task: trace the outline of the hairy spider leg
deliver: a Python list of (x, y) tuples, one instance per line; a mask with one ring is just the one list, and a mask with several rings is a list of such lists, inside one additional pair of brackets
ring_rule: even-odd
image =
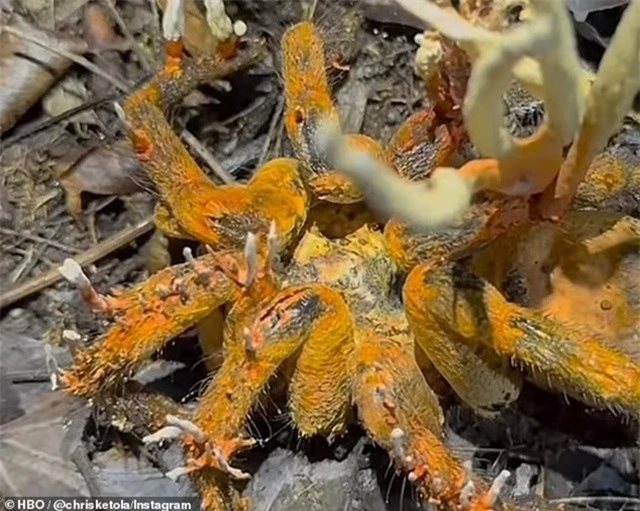
[(412, 352), (374, 331), (365, 333), (357, 343), (354, 364), (354, 400), (363, 425), (373, 440), (388, 451), (392, 460), (398, 469), (408, 473), (407, 478), (417, 486), (424, 499), (437, 505), (439, 509), (451, 510), (470, 509), (479, 511), (493, 509), (506, 475), (502, 473), (490, 487), (482, 478), (473, 476), (443, 443), (442, 431), (443, 415), (436, 397), (426, 383)]
[(69, 392), (76, 395), (92, 397), (122, 382), (155, 352), (172, 339), (196, 323), (217, 307), (233, 298), (237, 291), (234, 286), (219, 269), (214, 255), (207, 255), (187, 263), (166, 268), (151, 276), (143, 282), (108, 299), (115, 323), (91, 346), (77, 355), (73, 367), (63, 375), (63, 381)]
[(487, 326), (476, 317), (478, 304), (464, 296), (449, 291), (450, 282), (442, 278), (443, 272), (434, 271), (427, 263), (414, 268), (407, 278), (403, 291), (406, 315), (418, 345), (463, 401), (482, 414), (489, 415), (498, 411), (519, 397), (522, 377), (509, 365), (508, 359), (494, 353), (478, 339), (489, 334)]
[[(257, 43), (242, 51), (226, 51), (225, 43), (221, 44), (216, 55), (188, 57), (183, 53), (182, 41), (179, 35), (175, 40), (167, 39), (165, 65), (151, 81), (128, 97), (120, 114), (128, 130), (132, 144), (138, 156), (144, 163), (153, 182), (162, 196), (163, 203), (156, 209), (156, 219), (161, 230), (171, 236), (192, 238), (211, 245), (214, 249), (241, 248), (248, 232), (268, 232), (271, 221), (275, 220), (284, 246), (297, 235), (306, 220), (308, 205), (308, 195), (300, 175), (297, 162), (290, 159), (278, 159), (268, 163), (256, 172), (249, 184), (216, 186), (199, 167), (171, 128), (164, 115), (164, 111), (200, 84), (213, 82), (247, 67), (259, 59), (263, 52), (263, 45)], [(239, 43), (232, 37), (234, 46)]]
[[(327, 77), (324, 42), (316, 26), (311, 22), (301, 22), (288, 29), (282, 39), (284, 91), (286, 99), (285, 126), (296, 156), (302, 163), (306, 181), (316, 197), (323, 200), (343, 204), (351, 204), (362, 200), (363, 196), (354, 183), (326, 163), (320, 140), (327, 129), (340, 131), (339, 113), (333, 101)], [(355, 149), (364, 151), (378, 159), (383, 157), (381, 145), (366, 135), (347, 135), (347, 143)]]
[[(409, 298), (422, 291), (417, 288), (423, 283), (422, 298), (430, 301), (431, 322), (440, 324), (446, 331), (458, 333), (457, 338), (475, 348), (481, 343), (512, 364), (529, 370), (535, 378), (547, 379), (548, 386), (593, 406), (627, 412), (634, 415), (640, 408), (640, 364), (621, 352), (606, 345), (594, 335), (546, 318), (538, 312), (508, 302), (497, 289), (460, 265), (452, 264), (432, 271), (426, 266), (418, 266), (410, 276), (416, 290), (405, 295)], [(451, 306), (440, 309), (438, 304), (451, 304), (455, 301), (468, 304), (466, 315), (452, 313)]]
[[(254, 443), (244, 432), (247, 418), (269, 381), (284, 362), (295, 354), (307, 343), (318, 344), (326, 339), (343, 339), (350, 326), (345, 320), (347, 316), (346, 304), (338, 293), (322, 285), (304, 285), (285, 288), (270, 299), (262, 302), (255, 314), (245, 315), (249, 311), (232, 310), (228, 322), (231, 326), (225, 335), (225, 356), (223, 365), (202, 397), (194, 420), (205, 436), (204, 442), (187, 438), (188, 464), (195, 468), (189, 473), (202, 494), (205, 509), (225, 509), (224, 494), (220, 489), (218, 472), (230, 470), (224, 466), (237, 451)], [(218, 452), (217, 456), (209, 456), (211, 451)]]
[(345, 432), (351, 409), (351, 374), (348, 367), (354, 350), (354, 327), (349, 308), (339, 294), (329, 288), (318, 289), (318, 306), (324, 309), (324, 320), (327, 330), (324, 335), (311, 336), (305, 343), (296, 361), (289, 390), (289, 405), (292, 419), (298, 431), (304, 436), (321, 435), (330, 439)]

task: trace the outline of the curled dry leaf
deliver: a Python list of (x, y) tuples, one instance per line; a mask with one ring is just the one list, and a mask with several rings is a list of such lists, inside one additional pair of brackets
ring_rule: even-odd
[[(219, 44), (213, 36), (205, 18), (204, 12), (200, 10), (199, 6), (195, 0), (186, 0), (184, 4), (185, 12), (185, 21), (184, 40), (185, 46), (190, 53), (194, 55), (209, 55), (213, 53)], [(156, 0), (159, 7), (164, 11), (168, 0)]]
[[(59, 77), (71, 66), (72, 62), (57, 53), (5, 31), (0, 31), (0, 135), (15, 125), (22, 115), (42, 97)], [(6, 24), (28, 34), (50, 47), (63, 49), (68, 52), (83, 53), (87, 48), (86, 42), (80, 40), (60, 37), (49, 32), (35, 28), (22, 19), (14, 15)]]
[(84, 153), (78, 158), (59, 161), (56, 165), (56, 171), (58, 180), (65, 191), (68, 211), (74, 218), (80, 219), (82, 211), (81, 204), (81, 193), (87, 192), (99, 195), (128, 195), (143, 190), (149, 186), (145, 181), (145, 173), (127, 141), (119, 141), (111, 145), (98, 147)]

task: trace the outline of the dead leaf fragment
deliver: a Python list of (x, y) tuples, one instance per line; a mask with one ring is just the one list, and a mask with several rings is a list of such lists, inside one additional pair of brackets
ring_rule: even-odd
[(26, 414), (0, 426), (0, 451), (2, 455), (0, 462), (0, 494), (4, 495), (37, 497), (48, 496), (72, 496), (76, 497), (88, 495), (86, 484), (68, 457), (67, 451), (80, 441), (80, 437), (71, 438), (67, 435), (69, 422), (77, 420), (83, 428), (89, 411), (84, 401), (59, 392), (53, 393), (46, 390), (35, 407)]
[(67, 159), (60, 161), (56, 164), (56, 171), (58, 179), (66, 194), (67, 206), (70, 213), (74, 218), (79, 219), (81, 215), (81, 193), (87, 192), (99, 195), (115, 195), (119, 196), (128, 195), (149, 188), (144, 171), (128, 142), (123, 140), (110, 145), (97, 147), (73, 159)]
[[(72, 64), (68, 59), (52, 51), (6, 31), (0, 31), (0, 135), (15, 125), (22, 115), (41, 98)], [(7, 24), (45, 43), (51, 48), (59, 48), (71, 52), (80, 54), (87, 50), (87, 46), (84, 41), (56, 36), (46, 31), (35, 28), (22, 19), (14, 15)]]
[[(89, 98), (89, 93), (84, 84), (76, 78), (72, 76), (67, 76), (53, 87), (45, 96), (42, 101), (43, 107), (46, 113), (51, 117), (56, 117), (64, 114), (70, 110), (82, 106)], [(97, 120), (95, 114), (91, 111), (84, 111), (68, 119), (67, 122), (75, 123), (96, 124)]]

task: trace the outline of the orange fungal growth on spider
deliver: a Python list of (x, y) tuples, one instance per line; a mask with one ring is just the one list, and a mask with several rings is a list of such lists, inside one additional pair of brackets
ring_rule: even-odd
[[(285, 399), (290, 424), (304, 437), (322, 436), (332, 441), (357, 422), (417, 489), (419, 497), (445, 511), (516, 510), (501, 494), (510, 474), (502, 472), (492, 482), (472, 472), (446, 444), (440, 389), (484, 416), (492, 416), (518, 398), (524, 380), (592, 406), (634, 416), (640, 411), (640, 361), (637, 356), (637, 335), (640, 325), (640, 220), (624, 213), (623, 193), (640, 188), (639, 158), (616, 150), (596, 159), (577, 192), (576, 204), (554, 223), (537, 221), (532, 193), (541, 191), (554, 178), (580, 105), (552, 103), (546, 124), (529, 139), (515, 141), (493, 124), (479, 134), (478, 115), (485, 110), (486, 76), (519, 74), (519, 55), (529, 59), (530, 44), (546, 52), (555, 40), (563, 51), (571, 47), (566, 33), (548, 34), (549, 27), (564, 31), (566, 23), (555, 0), (539, 0), (534, 10), (537, 32), (519, 26), (519, 36), (490, 33), (424, 1), (425, 13), (444, 36), (457, 40), (451, 26), (461, 28), (457, 51), (469, 51), (473, 76), (463, 76), (464, 59), (451, 48), (442, 52), (443, 64), (455, 58), (455, 69), (427, 86), (436, 105), (413, 114), (385, 146), (364, 134), (342, 134), (327, 79), (323, 40), (313, 22), (302, 22), (289, 29), (282, 39), (286, 107), (285, 124), (296, 158), (276, 158), (260, 166), (247, 183), (215, 184), (198, 165), (169, 124), (163, 111), (199, 84), (242, 70), (261, 55), (251, 44), (229, 60), (216, 56), (190, 58), (169, 42), (167, 65), (147, 84), (129, 96), (117, 113), (161, 198), (155, 210), (156, 225), (165, 235), (195, 242), (183, 252), (184, 261), (161, 270), (126, 290), (104, 295), (96, 290), (76, 262), (67, 261), (60, 270), (93, 310), (106, 316), (112, 323), (96, 341), (78, 354), (62, 380), (69, 393), (90, 398), (109, 411), (109, 398), (134, 395), (140, 390), (131, 384), (140, 368), (168, 343), (196, 325), (220, 327), (207, 355), (217, 358), (194, 411), (171, 412), (142, 439), (144, 444), (176, 439), (184, 445), (184, 462), (166, 473), (171, 479), (190, 478), (206, 510), (243, 511), (250, 505), (241, 495), (241, 485), (252, 475), (240, 469), (235, 456), (257, 445), (250, 414), (276, 393)], [(449, 168), (467, 135), (487, 157)], [(211, 29), (229, 30), (223, 2), (210, 0), (221, 24)], [(471, 103), (458, 117), (462, 89), (470, 93)], [(616, 202), (618, 209), (593, 210), (593, 203)], [(574, 78), (569, 61), (560, 71)], [(518, 43), (511, 56), (504, 41)]]
[(283, 57), (283, 73), (286, 98), (286, 107), (285, 122), (287, 131), (297, 144), (302, 145), (303, 129), (313, 128), (312, 124), (324, 119), (338, 122), (338, 113), (332, 98), (327, 78), (324, 43), (316, 26), (311, 22), (302, 22), (288, 29), (282, 38), (281, 49)]

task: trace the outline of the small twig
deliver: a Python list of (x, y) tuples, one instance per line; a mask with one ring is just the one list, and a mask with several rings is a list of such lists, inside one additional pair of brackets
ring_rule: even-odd
[[(31, 273), (41, 260), (43, 255), (46, 250), (46, 246), (43, 245), (34, 251), (34, 256), (31, 261), (29, 265), (25, 268), (23, 273), (21, 279), (25, 280), (31, 275)], [(59, 230), (59, 228), (56, 228), (56, 234)], [(14, 282), (19, 282), (19, 279)], [(24, 279), (22, 277), (24, 275)]]
[(106, 103), (111, 104), (113, 101), (118, 100), (122, 97), (122, 93), (116, 93), (105, 97), (87, 102), (74, 108), (70, 109), (55, 117), (36, 120), (16, 130), (15, 134), (4, 140), (0, 144), (0, 151), (1, 151), (18, 142), (28, 137), (55, 125), (84, 111), (92, 109)]
[(159, 44), (162, 39), (160, 28), (161, 24), (159, 11), (158, 6), (156, 0), (149, 0), (151, 7), (151, 11), (153, 15), (154, 23), (152, 24), (153, 28), (152, 49), (153, 56), (157, 63), (159, 54), (158, 47), (162, 45)]
[(31, 241), (43, 243), (59, 249), (66, 252), (74, 254), (79, 252), (79, 250), (64, 244), (51, 240), (42, 237), (34, 234), (22, 232), (19, 233), (11, 229), (5, 228), (0, 228), (0, 233), (7, 235), (14, 236), (20, 236)]
[(237, 113), (227, 118), (218, 125), (223, 126), (227, 126), (239, 120), (240, 119), (245, 118), (251, 113), (261, 107), (267, 100), (267, 96), (262, 96), (249, 104), (247, 107), (241, 110)]
[(89, 71), (103, 78), (124, 92), (129, 92), (131, 88), (118, 78), (111, 75), (94, 64), (84, 57), (59, 47), (52, 47), (21, 30), (15, 27), (4, 25), (2, 29), (21, 38), (62, 56), (83, 67)]
[(590, 504), (596, 502), (605, 502), (619, 504), (625, 504), (640, 505), (640, 498), (611, 496), (578, 496), (576, 497), (571, 497), (552, 499), (549, 502), (556, 504)]
[[(152, 217), (148, 217), (137, 224), (123, 230), (118, 233), (74, 257), (74, 260), (81, 266), (85, 266), (93, 263), (133, 241), (154, 228), (154, 222)], [(24, 298), (40, 291), (60, 281), (62, 276), (56, 267), (23, 284), (12, 288), (0, 295), (0, 310)]]
[(278, 101), (274, 111), (274, 114), (270, 123), (268, 132), (266, 138), (258, 163), (258, 168), (262, 166), (267, 158), (270, 148), (280, 122), (284, 108), (285, 101), (283, 95)]
[(16, 269), (12, 273), (10, 278), (10, 282), (13, 283), (17, 282), (23, 274), (25, 270), (31, 263), (33, 259), (34, 252), (33, 248), (30, 248), (25, 255), (23, 259)]
[(10, 372), (6, 374), (9, 381), (13, 384), (38, 383), (50, 383), (50, 375), (47, 373), (37, 372), (33, 373), (25, 372)]
[(195, 136), (185, 129), (182, 133), (181, 136), (186, 143), (200, 156), (220, 179), (226, 184), (230, 184), (234, 182), (234, 178), (228, 173), (214, 157)]
[(98, 497), (103, 495), (96, 475), (93, 469), (89, 458), (87, 454), (86, 449), (83, 445), (79, 445), (72, 454), (70, 458), (80, 473), (86, 484), (90, 497)]
[(276, 139), (274, 144), (273, 153), (277, 155), (281, 154), (281, 150), (282, 142), (284, 134), (284, 123), (280, 123), (277, 130)]
[(315, 15), (318, 3), (318, 0), (313, 0), (313, 2), (309, 9), (308, 13), (307, 14), (307, 20), (312, 20)]

